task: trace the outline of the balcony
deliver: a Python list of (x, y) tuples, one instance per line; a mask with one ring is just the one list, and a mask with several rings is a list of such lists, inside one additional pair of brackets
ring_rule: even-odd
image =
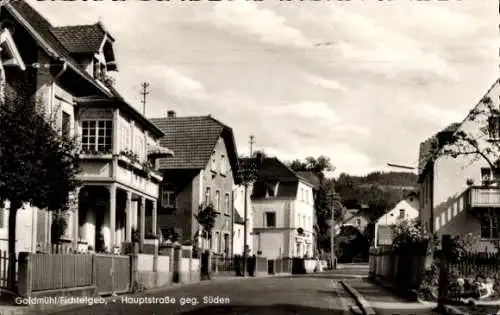
[(487, 186), (489, 187), (481, 186), (474, 186), (469, 188), (466, 194), (467, 207), (471, 209), (476, 208), (500, 208), (500, 187), (495, 187)]

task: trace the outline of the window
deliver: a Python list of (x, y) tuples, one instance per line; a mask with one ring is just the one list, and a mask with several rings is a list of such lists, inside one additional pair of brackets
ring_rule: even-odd
[(82, 120), (82, 150), (88, 152), (92, 152), (111, 153), (112, 147), (112, 120)]
[(492, 183), (493, 177), (493, 176), (492, 172), (490, 168), (481, 168), (481, 174), (482, 186), (488, 186)]
[(62, 134), (63, 138), (68, 139), (70, 138), (71, 134), (71, 115), (63, 111), (62, 114)]
[(224, 252), (225, 254), (229, 254), (229, 234), (225, 233), (224, 236)]
[(131, 146), (130, 143), (130, 134), (131, 130), (130, 126), (128, 126), (124, 124), (121, 129), (121, 146), (120, 146), (122, 150), (129, 150)]
[(216, 171), (216, 157), (215, 152), (213, 152), (211, 158), (211, 169), (212, 171)]
[(358, 218), (356, 220), (356, 226), (359, 226), (357, 227), (361, 226), (361, 220), (362, 219)]
[(229, 193), (227, 193), (225, 194), (224, 205), (224, 212), (227, 214), (231, 213), (231, 207), (230, 202)]
[(142, 135), (140, 134), (139, 134), (135, 136), (134, 146), (135, 144), (135, 153), (139, 156), (137, 157), (141, 160), (145, 158), (145, 152), (144, 139)]
[(481, 238), (494, 239), (499, 238), (499, 219), (496, 213), (488, 213), (490, 214), (483, 217), (482, 217), (480, 222), (481, 224)]
[(224, 175), (226, 175), (226, 161), (225, 156), (226, 155), (222, 154), (220, 160), (220, 173)]
[(435, 219), (435, 225), (434, 227), (435, 231), (439, 230), (440, 226), (440, 219), (441, 218), (437, 217)]
[(399, 219), (404, 219), (405, 217), (405, 211), (404, 209), (400, 209), (399, 212)]
[(220, 234), (219, 232), (215, 232), (214, 247), (214, 251), (217, 253), (219, 253), (220, 249)]
[(307, 216), (303, 215), (302, 220), (303, 225), (306, 225), (306, 217)]
[(274, 212), (266, 212), (265, 215), (265, 219), (266, 227), (276, 227), (276, 213)]
[(309, 203), (309, 195), (307, 189), (306, 192), (305, 196), (306, 198), (305, 199), (306, 203)]
[(206, 205), (210, 204), (211, 200), (211, 188), (209, 187), (206, 188), (205, 197), (205, 203)]
[(171, 208), (175, 207), (175, 192), (173, 191), (163, 191), (162, 194), (162, 207), (167, 208)]
[(494, 141), (500, 140), (500, 116), (495, 115), (488, 118), (488, 125), (489, 139), (492, 140), (496, 140)]
[(215, 210), (218, 212), (220, 212), (220, 191), (217, 190), (215, 194)]

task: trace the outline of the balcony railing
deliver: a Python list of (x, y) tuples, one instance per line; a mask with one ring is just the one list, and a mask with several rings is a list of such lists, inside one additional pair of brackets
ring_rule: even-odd
[(500, 187), (486, 187), (474, 186), (469, 189), (469, 204), (470, 208), (487, 208), (496, 207), (500, 208)]

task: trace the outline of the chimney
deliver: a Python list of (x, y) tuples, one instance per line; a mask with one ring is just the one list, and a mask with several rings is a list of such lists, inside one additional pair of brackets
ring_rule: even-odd
[(167, 117), (170, 118), (175, 118), (176, 116), (176, 112), (172, 110), (168, 110), (170, 111), (167, 111)]

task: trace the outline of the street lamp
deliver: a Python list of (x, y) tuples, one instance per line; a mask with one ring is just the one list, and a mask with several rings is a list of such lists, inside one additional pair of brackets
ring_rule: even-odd
[(345, 209), (344, 208), (343, 204), (340, 202), (340, 198), (339, 194), (335, 193), (330, 193), (330, 197), (332, 201), (331, 214), (331, 263), (332, 269), (336, 270), (336, 266), (335, 243), (335, 205), (338, 205), (341, 210)]

